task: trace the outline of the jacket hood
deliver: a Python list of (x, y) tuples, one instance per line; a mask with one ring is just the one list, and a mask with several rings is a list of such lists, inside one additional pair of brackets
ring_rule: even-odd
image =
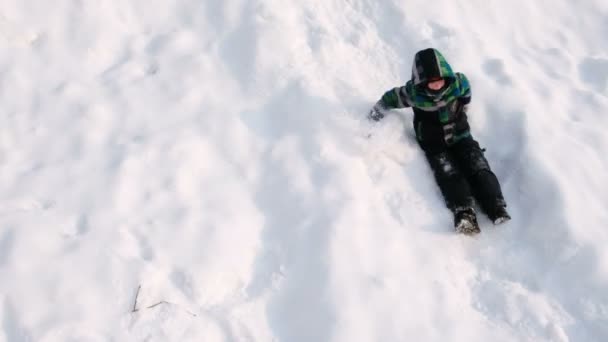
[(452, 82), (455, 77), (455, 75), (450, 65), (439, 51), (429, 47), (428, 49), (422, 50), (416, 53), (412, 69), (412, 83), (416, 86), (423, 85), (427, 83), (429, 79), (438, 77), (451, 79), (448, 81)]

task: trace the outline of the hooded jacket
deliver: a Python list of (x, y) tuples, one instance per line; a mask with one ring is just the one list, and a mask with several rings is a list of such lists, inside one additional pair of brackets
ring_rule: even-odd
[[(386, 92), (378, 103), (384, 109), (388, 109), (412, 107), (414, 112), (414, 127), (419, 145), (428, 153), (438, 153), (466, 137), (470, 137), (470, 127), (467, 120), (466, 107), (471, 98), (471, 91), (469, 83), (465, 75), (460, 73), (454, 73), (451, 67), (441, 53), (435, 49), (430, 48), (418, 52), (415, 56), (412, 71), (412, 78), (403, 86), (394, 88)], [(438, 91), (432, 91), (426, 87), (429, 79), (440, 77), (446, 81), (446, 85)]]

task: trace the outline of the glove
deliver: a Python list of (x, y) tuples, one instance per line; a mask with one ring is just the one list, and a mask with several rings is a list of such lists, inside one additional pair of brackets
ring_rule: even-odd
[(468, 109), (468, 105), (470, 102), (470, 97), (466, 97), (468, 98), (459, 98), (457, 101), (458, 108), (457, 109), (456, 114), (458, 115), (463, 114), (467, 114)]
[(370, 111), (368, 115), (368, 118), (371, 120), (377, 121), (381, 120), (384, 116), (383, 111), (385, 110), (384, 109), (380, 103), (376, 103)]

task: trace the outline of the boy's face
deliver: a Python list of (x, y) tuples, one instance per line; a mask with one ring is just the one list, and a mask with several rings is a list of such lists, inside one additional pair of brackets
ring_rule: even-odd
[(441, 89), (445, 84), (445, 80), (443, 78), (440, 78), (431, 80), (427, 83), (427, 87), (432, 90), (434, 90), (436, 91)]

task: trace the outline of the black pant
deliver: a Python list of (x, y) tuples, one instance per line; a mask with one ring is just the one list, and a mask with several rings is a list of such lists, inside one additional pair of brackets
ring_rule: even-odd
[(472, 138), (465, 138), (440, 153), (431, 154), (427, 153), (426, 156), (448, 207), (453, 211), (473, 207), (475, 198), (481, 208), (488, 216), (493, 217), (497, 207), (506, 206), (497, 177), (492, 171), (478, 143)]

